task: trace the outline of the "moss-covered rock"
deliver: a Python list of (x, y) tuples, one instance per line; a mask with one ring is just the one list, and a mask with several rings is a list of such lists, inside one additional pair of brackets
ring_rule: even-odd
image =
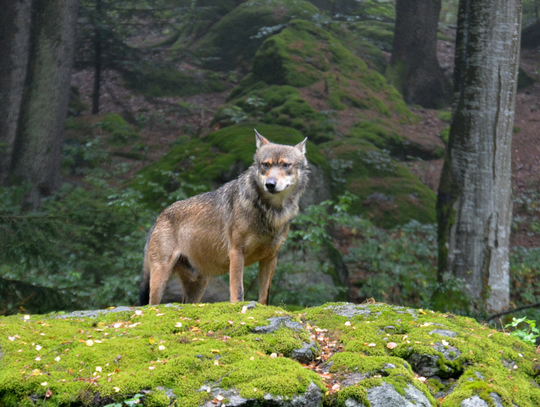
[(331, 26), (339, 39), (329, 31), (312, 22), (294, 19), (284, 30), (265, 41), (256, 54), (251, 71), (231, 93), (228, 103), (215, 115), (214, 122), (226, 125), (238, 121), (261, 121), (290, 126), (303, 132), (317, 143), (333, 140), (338, 132), (336, 128), (340, 126), (339, 132), (344, 133), (349, 130), (330, 114), (347, 110), (347, 115), (373, 119), (382, 118), (397, 132), (400, 124), (417, 120), (407, 108), (398, 92), (388, 84), (383, 76), (370, 67), (349, 48), (356, 48), (360, 41), (350, 30), (336, 25)]
[(296, 18), (310, 19), (314, 14), (318, 13), (318, 9), (305, 0), (273, 0), (269, 1), (253, 0), (241, 4), (228, 13), (209, 29), (207, 33), (195, 45), (195, 54), (202, 60), (203, 66), (214, 70), (225, 71), (234, 70), (237, 66), (242, 66), (247, 69), (260, 46), (267, 37), (282, 29), (291, 19)]
[(334, 193), (338, 194), (343, 190), (347, 190), (359, 197), (359, 204), (351, 207), (351, 212), (365, 217), (378, 226), (389, 228), (400, 224), (404, 224), (414, 219), (422, 223), (434, 223), (436, 195), (425, 185), (403, 164), (394, 160), (390, 155), (388, 151), (379, 149), (365, 139), (352, 137), (347, 139), (326, 143), (320, 146), (328, 155), (330, 163), (333, 169)]
[[(205, 406), (209, 405), (262, 406), (361, 406), (382, 407), (400, 405), (459, 407), (478, 399), (489, 405), (531, 407), (540, 405), (539, 371), (534, 348), (508, 335), (463, 317), (383, 304), (359, 305), (344, 303), (327, 304), (294, 314), (279, 308), (246, 303), (221, 303), (133, 308), (125, 307), (100, 311), (86, 311), (60, 315), (56, 314), (0, 317), (0, 406), (33, 406), (39, 403), (54, 406), (92, 405), (97, 406), (137, 399), (150, 406)], [(422, 376), (422, 365), (411, 363), (417, 355), (431, 355), (441, 368), (451, 366), (455, 373), (450, 377)], [(295, 360), (295, 351), (312, 341), (317, 343), (313, 349), (320, 354), (317, 360), (304, 365)]]

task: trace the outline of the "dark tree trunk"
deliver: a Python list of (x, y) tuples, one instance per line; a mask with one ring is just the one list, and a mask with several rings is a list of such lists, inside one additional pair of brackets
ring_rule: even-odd
[(476, 302), (475, 309), (485, 308), (490, 312), (499, 312), (509, 307), (509, 241), (512, 212), (511, 185), (511, 142), (513, 127), (517, 79), (521, 20), (521, 0), (461, 0), (459, 5), (458, 28), (456, 43), (455, 88), (457, 100), (451, 125), (449, 142), (439, 188), (437, 201), (439, 252), (439, 281), (450, 275), (464, 280), (469, 293)]
[(97, 19), (94, 23), (94, 79), (93, 83), (92, 104), (92, 114), (99, 114), (100, 89), (101, 81), (102, 57), (102, 39), (101, 30), (99, 26), (102, 12), (102, 5), (101, 0), (96, 0), (96, 11)]
[(38, 206), (41, 198), (50, 194), (60, 186), (61, 149), (68, 104), (70, 77), (75, 41), (75, 31), (78, 8), (78, 0), (33, 0), (30, 40), (30, 53), (20, 112), (10, 168), (10, 173), (17, 181), (30, 183), (32, 188), (27, 201), (34, 207)]
[(3, 2), (0, 14), (0, 185), (7, 184), (16, 132), (28, 62), (31, 13), (31, 0), (15, 0)]
[(410, 104), (416, 104), (428, 108), (438, 108), (448, 104), (452, 96), (450, 83), (439, 65), (436, 54), (438, 21), (441, 7), (441, 0), (396, 0), (396, 22), (391, 60), (387, 75), (394, 85), (402, 94), (405, 101)]

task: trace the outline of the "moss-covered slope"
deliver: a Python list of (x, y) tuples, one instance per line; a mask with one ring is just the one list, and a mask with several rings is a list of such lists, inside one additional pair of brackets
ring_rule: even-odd
[(208, 68), (221, 71), (234, 70), (238, 65), (248, 69), (256, 52), (264, 40), (270, 35), (280, 30), (293, 18), (302, 18), (309, 19), (320, 10), (305, 0), (252, 0), (241, 4), (228, 13), (209, 29), (207, 33), (193, 46), (196, 56), (200, 58), (203, 65)]
[(61, 315), (41, 315), (0, 317), (0, 406), (67, 406), (90, 405), (99, 406), (139, 397), (146, 406), (201, 406), (205, 405), (266, 406), (366, 406), (413, 405), (455, 407), (475, 401), (481, 406), (530, 407), (540, 405), (539, 373), (535, 349), (514, 338), (462, 317), (382, 304), (358, 305), (344, 303), (328, 304), (294, 315), (279, 308), (246, 303), (220, 304), (166, 305), (133, 309), (126, 307), (102, 311), (90, 311)]

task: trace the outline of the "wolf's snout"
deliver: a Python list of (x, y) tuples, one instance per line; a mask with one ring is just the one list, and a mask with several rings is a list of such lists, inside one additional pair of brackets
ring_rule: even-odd
[(266, 180), (265, 187), (266, 187), (268, 191), (273, 192), (275, 189), (277, 184), (275, 178), (268, 178), (270, 179)]

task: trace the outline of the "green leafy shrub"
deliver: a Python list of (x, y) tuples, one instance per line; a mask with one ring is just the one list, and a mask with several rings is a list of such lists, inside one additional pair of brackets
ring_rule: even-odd
[(505, 325), (505, 328), (515, 328), (509, 333), (513, 336), (516, 337), (526, 343), (534, 346), (536, 345), (536, 341), (540, 336), (540, 330), (536, 326), (536, 321), (528, 319), (524, 317), (516, 319), (515, 316), (510, 324)]

